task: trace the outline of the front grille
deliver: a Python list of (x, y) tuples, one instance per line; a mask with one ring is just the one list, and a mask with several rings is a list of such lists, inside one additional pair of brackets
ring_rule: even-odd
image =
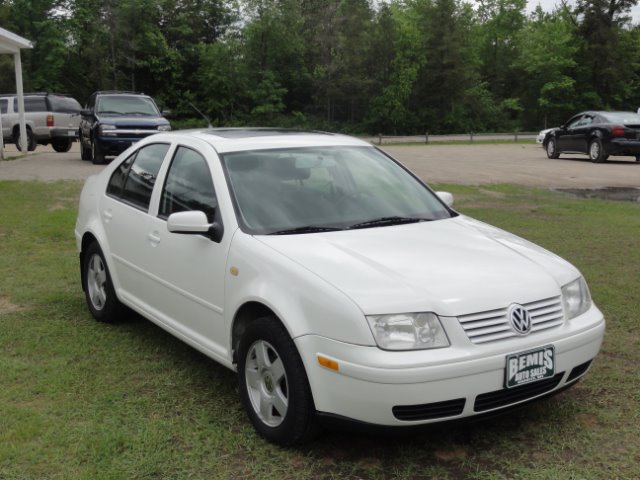
[(567, 383), (572, 381), (582, 376), (588, 370), (592, 360), (589, 360), (589, 361), (582, 364), (573, 368), (567, 380)]
[[(470, 340), (475, 344), (499, 341), (517, 336), (516, 332), (510, 326), (507, 314), (508, 307), (499, 309), (459, 316), (458, 319)], [(537, 332), (556, 327), (564, 323), (564, 318), (561, 297), (557, 296), (533, 302), (522, 304), (530, 313), (532, 322), (531, 334)]]
[(513, 404), (541, 395), (550, 391), (557, 387), (565, 372), (561, 372), (548, 379), (534, 382), (513, 388), (500, 390), (479, 395), (475, 398), (474, 411), (481, 412), (507, 406)]
[(466, 400), (463, 398), (458, 399), (419, 405), (393, 406), (392, 411), (396, 419), (407, 421), (413, 421), (434, 419), (455, 416), (461, 414), (464, 408)]

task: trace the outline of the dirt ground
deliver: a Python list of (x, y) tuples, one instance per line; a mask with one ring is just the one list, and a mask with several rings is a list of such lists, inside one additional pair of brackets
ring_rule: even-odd
[[(536, 144), (515, 144), (442, 145), (417, 145), (405, 146), (390, 145), (381, 147), (403, 163), (427, 182), (475, 185), (493, 183), (504, 183), (553, 188), (640, 187), (640, 164), (632, 157), (610, 157), (609, 161), (602, 164), (591, 163), (585, 155), (563, 155), (557, 160), (548, 159), (540, 146)], [(76, 142), (70, 152), (62, 154), (54, 152), (50, 147), (38, 146), (37, 150), (22, 158), (0, 162), (0, 180), (29, 180), (50, 181), (71, 179), (82, 180), (104, 168), (81, 160)], [(5, 158), (15, 157), (18, 153), (13, 145), (6, 145)]]

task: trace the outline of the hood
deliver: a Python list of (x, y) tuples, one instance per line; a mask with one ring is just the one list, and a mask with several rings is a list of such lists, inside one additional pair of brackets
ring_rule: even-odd
[(365, 314), (379, 314), (424, 311), (431, 311), (443, 316), (456, 316), (506, 307), (512, 303), (526, 303), (560, 295), (560, 286), (577, 278), (579, 272), (567, 262), (536, 245), (499, 229), (463, 216), (450, 219), (395, 226), (313, 234), (266, 236), (256, 236), (258, 240), (327, 281), (355, 301)]

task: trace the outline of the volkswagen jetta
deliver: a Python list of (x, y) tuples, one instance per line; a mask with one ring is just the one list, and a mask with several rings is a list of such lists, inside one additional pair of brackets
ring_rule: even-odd
[(115, 322), (127, 306), (238, 374), (240, 397), (256, 430), (270, 441), (286, 445), (311, 439), (323, 419), (391, 427), (406, 427), (491, 413), (555, 393), (576, 383), (587, 372), (600, 347), (606, 325), (579, 271), (561, 258), (525, 240), (454, 211), (452, 194), (434, 191), (387, 154), (363, 141), (340, 135), (256, 129), (219, 129), (195, 132), (160, 133), (134, 144), (101, 172), (87, 180), (81, 195), (75, 234), (80, 255), (82, 285), (90, 312), (98, 321)]

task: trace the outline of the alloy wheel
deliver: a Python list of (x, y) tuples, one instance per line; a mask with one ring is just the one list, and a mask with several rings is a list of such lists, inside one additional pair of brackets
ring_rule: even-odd
[(87, 286), (90, 300), (94, 308), (99, 311), (103, 309), (107, 300), (106, 285), (107, 277), (105, 267), (100, 255), (94, 253), (89, 262), (87, 272)]
[(245, 364), (245, 380), (251, 404), (255, 412), (262, 422), (271, 427), (277, 427), (285, 420), (289, 403), (289, 394), (287, 378), (283, 363), (278, 353), (271, 344), (263, 340), (258, 340), (252, 344), (248, 351)]

